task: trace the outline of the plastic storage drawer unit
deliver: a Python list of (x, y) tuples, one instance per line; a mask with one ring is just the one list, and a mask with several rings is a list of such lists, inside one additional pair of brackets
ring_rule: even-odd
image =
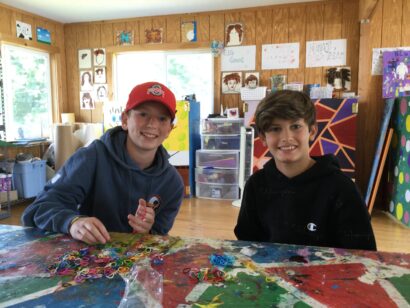
[(13, 173), (13, 178), (14, 186), (17, 190), (19, 198), (29, 198), (34, 197), (44, 188), (46, 181), (46, 160), (39, 160), (26, 163), (15, 163)]
[(196, 157), (197, 167), (211, 167), (215, 168), (236, 169), (239, 167), (239, 150), (196, 150)]
[(201, 137), (202, 149), (217, 150), (239, 150), (240, 148), (240, 135), (202, 135)]

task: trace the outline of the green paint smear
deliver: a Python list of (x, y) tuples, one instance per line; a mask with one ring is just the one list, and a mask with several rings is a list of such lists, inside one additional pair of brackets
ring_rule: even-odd
[(22, 297), (26, 295), (30, 294), (47, 289), (56, 286), (60, 282), (70, 281), (67, 276), (63, 280), (62, 277), (47, 277), (43, 278), (35, 277), (25, 277), (23, 278), (11, 279), (2, 281), (0, 285), (0, 302), (3, 302)]
[(273, 282), (266, 282), (265, 276), (260, 275), (256, 276), (248, 275), (244, 273), (238, 273), (234, 282), (225, 283), (223, 286), (214, 285), (207, 288), (205, 292), (199, 297), (197, 303), (193, 304), (193, 307), (199, 307), (209, 305), (212, 307), (238, 307), (272, 307), (281, 303), (289, 305), (290, 301), (293, 305), (293, 307), (304, 308), (310, 306), (303, 302), (283, 288)]
[(404, 297), (409, 304), (410, 302), (410, 274), (407, 274), (400, 277), (392, 277), (387, 279), (394, 285), (394, 286), (399, 293)]

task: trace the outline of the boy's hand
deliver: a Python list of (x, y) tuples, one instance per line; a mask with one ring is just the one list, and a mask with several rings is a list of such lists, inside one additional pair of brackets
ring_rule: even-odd
[(95, 244), (100, 243), (104, 244), (110, 240), (110, 236), (108, 232), (105, 227), (100, 220), (94, 217), (81, 217), (74, 221), (70, 227), (69, 232), (74, 239), (82, 241), (88, 244)]
[(155, 213), (153, 208), (151, 206), (147, 205), (147, 202), (143, 199), (139, 199), (139, 204), (135, 215), (128, 214), (128, 221), (133, 230), (134, 233), (148, 233), (151, 229), (154, 222), (155, 217)]

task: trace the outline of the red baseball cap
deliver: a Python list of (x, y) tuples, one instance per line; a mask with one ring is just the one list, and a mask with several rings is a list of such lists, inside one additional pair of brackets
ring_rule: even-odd
[(169, 88), (162, 84), (158, 82), (145, 82), (147, 83), (140, 84), (134, 87), (130, 93), (126, 106), (125, 113), (145, 102), (158, 102), (167, 108), (171, 116), (172, 120), (175, 118), (176, 108), (176, 101), (175, 96)]

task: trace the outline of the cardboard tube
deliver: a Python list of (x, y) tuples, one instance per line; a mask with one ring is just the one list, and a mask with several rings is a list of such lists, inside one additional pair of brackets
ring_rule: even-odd
[(72, 129), (72, 125), (58, 125), (60, 124), (54, 126), (55, 160), (55, 170), (57, 171), (65, 162), (76, 150), (80, 146), (80, 142), (77, 138), (73, 136)]

